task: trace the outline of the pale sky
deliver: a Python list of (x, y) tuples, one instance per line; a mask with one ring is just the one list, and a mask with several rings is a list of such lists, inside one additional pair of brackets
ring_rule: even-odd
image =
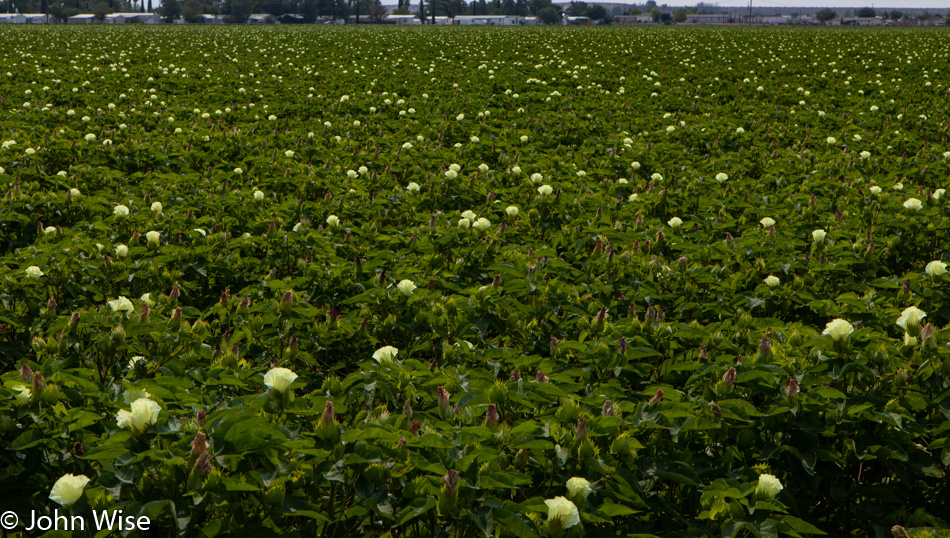
[[(757, 7), (811, 7), (850, 8), (873, 7), (877, 9), (889, 8), (894, 9), (926, 8), (941, 11), (950, 11), (950, 0), (913, 0), (909, 1), (895, 0), (752, 0), (753, 9)], [(749, 7), (749, 0), (705, 0), (709, 4), (715, 4), (721, 7)], [(685, 0), (656, 0), (659, 5), (666, 4), (673, 6), (695, 6), (698, 0), (693, 1)], [(642, 0), (634, 3), (642, 4)]]

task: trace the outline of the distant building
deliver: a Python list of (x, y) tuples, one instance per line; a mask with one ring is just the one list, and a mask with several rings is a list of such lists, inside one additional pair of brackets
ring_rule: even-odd
[(202, 14), (203, 22), (205, 24), (224, 24), (223, 18), (218, 15), (206, 14)]
[(67, 24), (91, 24), (96, 22), (96, 16), (93, 14), (78, 14), (67, 19)]
[(626, 26), (640, 24), (654, 23), (652, 15), (620, 15), (613, 18), (614, 24)]
[(26, 17), (21, 14), (16, 14), (2, 13), (0, 16), (0, 24), (26, 24)]
[(107, 18), (111, 16), (120, 16), (124, 19), (126, 24), (161, 24), (161, 17), (155, 13), (149, 13), (129, 12), (127, 13), (116, 13), (110, 14)]
[(769, 16), (753, 17), (752, 22), (759, 24), (782, 25), (787, 25), (792, 18), (789, 16), (782, 15), (780, 16)]
[(562, 25), (591, 25), (591, 21), (589, 17), (583, 16), (570, 16), (564, 15), (562, 19)]
[(845, 17), (841, 19), (841, 25), (850, 26), (883, 26), (884, 23), (882, 18), (876, 17)]
[(404, 14), (406, 15), (388, 15), (386, 20), (394, 21), (396, 25), (420, 25), (422, 24), (417, 15)]
[(248, 17), (247, 24), (273, 24), (277, 22), (273, 16), (269, 14), (253, 14)]
[(728, 14), (687, 14), (685, 22), (691, 24), (722, 24), (730, 22), (731, 18)]
[(50, 18), (48, 15), (40, 13), (31, 13), (29, 14), (21, 14), (26, 18), (25, 23), (28, 24), (47, 24)]
[(459, 25), (500, 26), (517, 26), (526, 24), (524, 17), (512, 15), (475, 15), (473, 16), (456, 16), (454, 24)]

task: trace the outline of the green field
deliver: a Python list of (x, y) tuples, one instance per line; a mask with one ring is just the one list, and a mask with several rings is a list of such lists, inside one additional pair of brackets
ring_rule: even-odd
[[(129, 536), (663, 536), (891, 536), (891, 526), (904, 525), (914, 537), (950, 533), (950, 273), (950, 208), (945, 190), (950, 184), (950, 33), (943, 29), (587, 28), (0, 27), (0, 511), (18, 514), (17, 536), (33, 515), (94, 517), (102, 509), (150, 519), (152, 528)], [(59, 535), (98, 536), (89, 526)]]

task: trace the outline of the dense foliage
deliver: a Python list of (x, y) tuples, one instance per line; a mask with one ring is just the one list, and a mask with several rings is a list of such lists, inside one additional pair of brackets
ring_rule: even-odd
[(477, 536), (796, 536), (810, 534), (888, 536), (894, 524), (922, 535), (948, 528), (950, 445), (948, 229), (948, 46), (943, 30), (306, 28), (114, 28), (0, 27), (0, 368), (1, 510), (85, 513), (108, 508), (150, 517), (162, 535)]

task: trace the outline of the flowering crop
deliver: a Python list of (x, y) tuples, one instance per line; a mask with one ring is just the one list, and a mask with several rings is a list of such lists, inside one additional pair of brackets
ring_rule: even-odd
[(0, 335), (0, 465), (6, 512), (116, 510), (150, 517), (161, 535), (510, 536), (884, 535), (895, 524), (946, 528), (950, 462), (946, 416), (950, 381), (947, 183), (950, 176), (945, 35), (923, 29), (375, 28), (2, 27), (0, 34)]

